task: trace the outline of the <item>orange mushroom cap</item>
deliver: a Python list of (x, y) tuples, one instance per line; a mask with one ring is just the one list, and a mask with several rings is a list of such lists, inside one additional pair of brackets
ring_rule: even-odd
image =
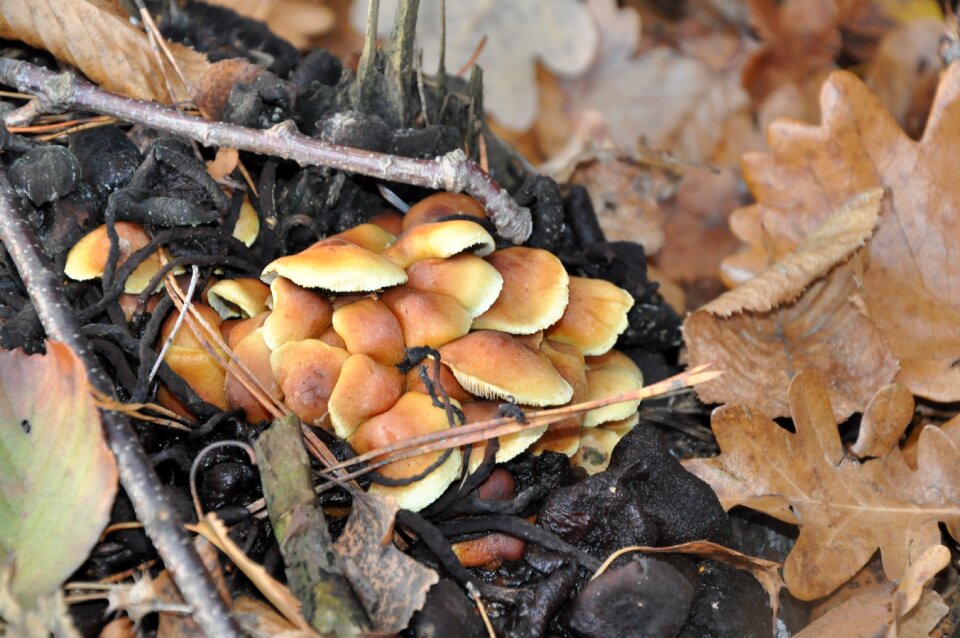
[(523, 247), (511, 247), (493, 252), (486, 259), (503, 277), (503, 286), (499, 296), (489, 309), (474, 319), (473, 328), (499, 330), (513, 334), (530, 334), (547, 328), (557, 322), (563, 314), (568, 302), (568, 274), (558, 258), (546, 250)]
[[(239, 341), (234, 349), (234, 354), (267, 391), (268, 395), (278, 401), (282, 399), (282, 394), (275, 380), (270, 363), (271, 352), (263, 339), (263, 328), (258, 328)], [(228, 403), (233, 408), (244, 408), (247, 420), (252, 423), (272, 420), (271, 413), (246, 389), (237, 376), (240, 367), (232, 360), (228, 366), (225, 382), (225, 391)]]
[[(83, 237), (69, 250), (65, 264), (64, 273), (69, 278), (80, 281), (95, 279), (103, 276), (110, 249), (110, 242), (106, 225), (102, 225)], [(129, 256), (149, 243), (150, 239), (143, 227), (132, 222), (116, 222), (114, 226), (119, 238), (118, 266), (125, 262)], [(124, 293), (140, 293), (145, 289), (151, 279), (162, 267), (157, 253), (151, 255), (136, 267), (124, 284)]]
[(559, 321), (547, 330), (547, 337), (559, 341), (576, 345), (584, 355), (600, 355), (612, 348), (618, 337), (628, 326), (627, 314), (634, 303), (632, 296), (624, 290), (607, 281), (577, 277), (569, 277), (569, 299), (567, 307)]
[(383, 252), (383, 256), (391, 260), (401, 267), (406, 268), (417, 261), (436, 258), (447, 258), (465, 251), (469, 251), (481, 257), (493, 252), (495, 245), (493, 238), (483, 227), (469, 220), (451, 220), (447, 221), (423, 224), (411, 227), (400, 235), (395, 243)]
[(444, 345), (439, 349), (442, 363), (450, 367), (458, 381), (468, 392), (484, 398), (513, 400), (521, 404), (536, 406), (559, 405), (570, 401), (574, 390), (557, 371), (546, 356), (523, 345), (507, 333), (485, 330), (470, 332), (465, 336)]
[(407, 347), (426, 346), (435, 348), (464, 335), (469, 331), (472, 320), (470, 313), (455, 299), (446, 295), (412, 289), (405, 286), (399, 286), (384, 292), (381, 298), (383, 302), (395, 316), (402, 329), (404, 341)]
[[(349, 439), (351, 446), (360, 454), (384, 447), (392, 443), (413, 437), (446, 430), (450, 427), (444, 410), (435, 406), (427, 395), (415, 392), (402, 395), (389, 410), (364, 422)], [(457, 477), (460, 469), (461, 457), (458, 449), (453, 449), (446, 460), (421, 480), (404, 486), (389, 487), (373, 483), (370, 488), (371, 493), (395, 496), (400, 507), (414, 511), (422, 509), (438, 498)], [(388, 478), (395, 479), (409, 478), (420, 474), (440, 458), (443, 452), (437, 451), (390, 463), (379, 469), (379, 473)]]
[(396, 241), (395, 235), (378, 225), (371, 223), (363, 223), (332, 236), (328, 239), (341, 239), (355, 244), (375, 253), (382, 253), (385, 249)]
[[(576, 347), (548, 339), (544, 339), (538, 348), (548, 358), (560, 374), (573, 387), (572, 403), (578, 403), (585, 400), (588, 392), (584, 359)], [(550, 425), (546, 432), (531, 448), (531, 453), (540, 454), (545, 451), (554, 451), (572, 457), (580, 447), (581, 429), (584, 418), (582, 414), (572, 416)]]
[(267, 309), (266, 302), (270, 294), (270, 288), (256, 278), (238, 278), (217, 281), (207, 291), (207, 303), (216, 310), (223, 319), (236, 318), (247, 318), (255, 316)]
[(382, 301), (367, 297), (335, 309), (332, 317), (333, 327), (342, 339), (348, 351), (352, 354), (367, 354), (382, 365), (394, 365), (403, 359), (404, 337), (399, 321), (387, 305)]
[(277, 277), (270, 283), (272, 311), (264, 323), (264, 339), (270, 349), (275, 349), (287, 341), (297, 341), (310, 338), (316, 338), (331, 325), (333, 309), (330, 301), (315, 292), (303, 288), (283, 277)]
[(346, 350), (330, 346), (318, 340), (308, 339), (287, 342), (271, 353), (270, 364), (275, 379), (284, 397), (285, 404), (304, 422), (318, 425), (328, 412), (328, 402), (338, 379), (343, 365), (350, 355)]
[(456, 215), (464, 215), (483, 219), (487, 217), (483, 208), (476, 200), (465, 194), (457, 193), (439, 192), (422, 199), (411, 207), (403, 217), (403, 230), (425, 223), (432, 223), (449, 216)]
[[(499, 437), (499, 447), (495, 456), (495, 462), (502, 463), (511, 460), (526, 450), (546, 432), (547, 426), (533, 428), (526, 429), (515, 433)], [(462, 409), (465, 419), (465, 423), (474, 423), (489, 420), (499, 416), (499, 403), (491, 401), (473, 401), (462, 405)], [(487, 441), (475, 445), (470, 457), (469, 468), (471, 472), (478, 468), (483, 459)]]
[(353, 354), (343, 363), (338, 380), (328, 401), (331, 426), (338, 437), (346, 439), (352, 435), (363, 421), (389, 410), (403, 393), (403, 376), (396, 368), (382, 365), (367, 355), (361, 354)]
[(447, 295), (456, 299), (475, 317), (483, 313), (494, 304), (502, 289), (503, 279), (499, 272), (482, 258), (469, 253), (465, 253), (446, 259), (429, 259), (418, 261), (407, 268), (408, 281), (406, 286), (419, 290)]
[(335, 292), (352, 292), (373, 291), (401, 284), (408, 279), (402, 267), (381, 255), (343, 239), (329, 238), (314, 244), (300, 253), (278, 258), (266, 266), (261, 275), (263, 281), (270, 282), (277, 276), (286, 277), (298, 285), (307, 288), (319, 288)]

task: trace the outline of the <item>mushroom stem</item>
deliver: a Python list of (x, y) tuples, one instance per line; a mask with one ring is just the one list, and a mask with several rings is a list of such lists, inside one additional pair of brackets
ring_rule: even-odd
[(532, 231), (531, 211), (519, 205), (485, 172), (458, 149), (435, 160), (422, 160), (390, 155), (327, 143), (298, 133), (292, 122), (284, 122), (268, 130), (253, 129), (191, 116), (158, 104), (127, 98), (102, 90), (69, 74), (58, 74), (25, 62), (0, 57), (0, 82), (40, 97), (48, 103), (109, 115), (164, 132), (190, 138), (208, 146), (223, 146), (293, 160), (302, 165), (319, 165), (389, 181), (455, 192), (467, 192), (479, 201), (502, 237), (517, 244), (525, 242)]
[[(243, 633), (218, 594), (211, 578), (184, 530), (180, 515), (169, 505), (158, 477), (126, 417), (111, 411), (103, 411), (102, 420), (106, 440), (116, 458), (120, 481), (132, 503), (140, 520), (188, 605), (194, 612), (194, 618), (208, 636), (240, 637)], [(19, 206), (14, 192), (4, 173), (0, 171), (0, 238), (22, 278), (48, 337), (66, 343), (82, 361), (91, 385), (104, 395), (115, 398), (113, 384), (103, 371), (87, 340), (82, 334), (59, 284), (59, 279), (44, 258), (38, 243)]]

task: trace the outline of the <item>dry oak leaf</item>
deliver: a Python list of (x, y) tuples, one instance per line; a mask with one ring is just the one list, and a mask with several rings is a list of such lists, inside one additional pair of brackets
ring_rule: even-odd
[[(242, 79), (250, 79), (258, 67), (245, 62), (228, 59), (212, 65), (204, 55), (182, 45), (168, 43), (179, 68), (187, 81), (187, 87), (169, 64), (161, 69), (157, 56), (152, 50), (146, 34), (132, 25), (119, 6), (108, 2), (89, 0), (9, 0), (0, 3), (0, 38), (19, 40), (38, 48), (47, 50), (59, 60), (75, 67), (104, 89), (129, 97), (166, 103), (193, 100), (215, 115), (233, 84)], [(165, 75), (171, 84), (172, 96), (166, 84)]]
[(757, 271), (771, 241), (778, 253), (790, 250), (824, 222), (830, 211), (856, 194), (881, 186), (888, 190), (890, 204), (883, 212), (870, 246), (870, 264), (864, 275), (862, 296), (866, 312), (890, 346), (902, 366), (896, 380), (923, 397), (939, 401), (960, 401), (960, 307), (960, 282), (955, 265), (960, 252), (960, 192), (953, 172), (960, 158), (960, 65), (952, 64), (943, 74), (924, 135), (918, 142), (910, 139), (859, 79), (847, 72), (834, 72), (823, 87), (821, 97), (822, 123), (818, 126), (780, 119), (768, 129), (770, 154), (747, 154), (744, 158), (744, 176), (758, 203), (734, 212), (730, 224), (736, 234), (751, 245), (752, 250), (726, 259), (722, 268), (731, 281), (741, 281)]
[(712, 403), (746, 403), (774, 417), (788, 415), (787, 391), (792, 378), (802, 370), (811, 370), (830, 380), (829, 394), (837, 420), (842, 421), (857, 411), (861, 411), (879, 387), (890, 382), (897, 371), (897, 363), (883, 339), (851, 299), (858, 291), (856, 272), (862, 269), (865, 255), (849, 258), (869, 239), (880, 216), (883, 190), (875, 189), (852, 199), (794, 250), (739, 287), (723, 294), (687, 317), (683, 328), (691, 366), (714, 361), (726, 372), (722, 378), (696, 387), (701, 400)]
[(800, 600), (812, 600), (829, 594), (855, 574), (879, 548), (886, 577), (896, 581), (908, 575), (908, 567), (918, 561), (930, 548), (941, 544), (940, 522), (955, 539), (960, 531), (960, 448), (935, 427), (925, 427), (918, 445), (918, 471), (910, 470), (897, 447), (883, 457), (861, 461), (844, 451), (825, 385), (812, 373), (803, 372), (795, 377), (788, 392), (796, 433), (789, 432), (762, 413), (742, 405), (720, 407), (712, 413), (712, 426), (722, 453), (716, 458), (686, 461), (684, 467), (711, 485), (726, 510), (741, 504), (800, 526), (799, 538), (785, 561), (784, 575), (789, 591)]
[[(579, 0), (484, 0), (446, 0), (446, 72), (455, 73), (472, 59), (483, 36), (488, 38), (475, 62), (484, 69), (484, 108), (502, 125), (515, 129), (527, 129), (534, 121), (537, 111), (537, 85), (535, 61), (539, 61), (559, 75), (575, 76), (584, 72), (595, 57), (598, 39), (597, 28), (588, 11)], [(420, 2), (417, 27), (417, 46), (422, 47), (425, 70), (431, 71), (439, 58), (441, 28), (440, 1)], [(385, 37), (393, 27), (398, 0), (381, 0), (378, 32)], [(359, 0), (352, 5), (351, 22), (362, 31), (366, 21), (368, 2)]]

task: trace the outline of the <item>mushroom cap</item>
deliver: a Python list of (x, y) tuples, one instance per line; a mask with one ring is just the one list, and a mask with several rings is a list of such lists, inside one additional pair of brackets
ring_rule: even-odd
[(530, 334), (547, 328), (557, 322), (563, 314), (568, 302), (568, 292), (569, 276), (558, 258), (546, 250), (523, 247), (511, 247), (493, 252), (486, 259), (503, 277), (503, 286), (499, 296), (490, 308), (474, 319), (473, 328), (499, 330), (513, 334)]
[(375, 253), (382, 253), (385, 249), (396, 241), (395, 235), (378, 225), (371, 223), (363, 223), (332, 236), (330, 239), (336, 238), (350, 242)]
[(373, 291), (401, 284), (408, 279), (402, 267), (374, 252), (343, 239), (329, 238), (314, 244), (300, 253), (278, 258), (266, 266), (260, 277), (266, 282), (272, 282), (275, 277), (282, 276), (305, 288), (319, 288), (335, 292), (356, 292)]
[(365, 354), (384, 365), (394, 365), (403, 359), (404, 337), (400, 323), (385, 303), (375, 299), (366, 297), (349, 304), (339, 307), (333, 312), (332, 325), (338, 335), (342, 338), (347, 350), (352, 354)]
[(327, 328), (319, 335), (318, 339), (331, 346), (346, 349), (346, 344), (342, 338), (331, 325)]
[[(456, 379), (451, 370), (445, 366), (440, 366), (440, 382), (444, 390), (450, 398), (460, 402), (472, 401), (475, 398), (465, 390), (463, 388)], [(405, 382), (405, 391), (410, 392), (420, 392), (425, 394), (429, 394), (420, 376), (420, 364), (407, 371)], [(433, 367), (431, 361), (426, 361), (421, 365), (426, 365), (431, 379), (433, 381)]]
[(466, 567), (478, 567), (490, 571), (498, 569), (503, 561), (516, 561), (523, 558), (526, 545), (525, 541), (500, 532), (493, 532), (480, 537), (452, 543), (451, 547), (460, 562)]
[[(547, 426), (522, 430), (515, 433), (499, 437), (500, 444), (495, 456), (496, 463), (501, 463), (511, 460), (526, 450), (546, 432)], [(499, 403), (491, 401), (473, 401), (468, 403), (464, 403), (461, 408), (465, 418), (465, 423), (475, 423), (499, 417)], [(482, 461), (487, 442), (475, 444), (469, 463), (469, 471), (475, 471)]]
[(247, 318), (255, 316), (267, 309), (266, 302), (271, 293), (270, 288), (256, 278), (239, 278), (221, 280), (212, 285), (207, 292), (207, 303), (216, 310), (223, 319), (236, 318)]
[[(69, 278), (80, 281), (95, 279), (103, 276), (110, 249), (110, 243), (106, 225), (102, 225), (83, 237), (69, 250), (65, 264), (64, 273)], [(125, 262), (129, 256), (149, 243), (150, 239), (143, 227), (132, 222), (116, 222), (114, 226), (119, 238), (118, 266)], [(150, 280), (161, 268), (159, 257), (155, 252), (137, 266), (124, 284), (124, 293), (140, 293), (146, 288)]]
[[(587, 370), (586, 375), (588, 390), (586, 400), (597, 400), (615, 395), (640, 389), (643, 385), (642, 377), (638, 377), (630, 371), (617, 366), (608, 366), (601, 368)], [(584, 428), (591, 428), (603, 423), (625, 419), (629, 417), (636, 412), (640, 403), (639, 399), (610, 405), (589, 411), (585, 415), (583, 424)]]
[(547, 330), (547, 337), (559, 341), (576, 345), (584, 355), (600, 355), (612, 348), (618, 337), (628, 326), (627, 314), (634, 303), (632, 296), (626, 291), (605, 280), (570, 277), (569, 284), (569, 299), (567, 307), (559, 321)]
[[(205, 351), (205, 348), (192, 329), (188, 320), (184, 319), (171, 344), (173, 346), (177, 346)], [(220, 315), (210, 306), (199, 302), (191, 304), (191, 308), (196, 311), (205, 322), (215, 329), (219, 329), (222, 322)], [(161, 327), (157, 344), (158, 350), (169, 339), (180, 313), (175, 311), (168, 315)], [(215, 343), (209, 342), (212, 346), (216, 347)]]
[(473, 332), (444, 345), (440, 349), (442, 363), (451, 369), (459, 383), (469, 392), (483, 398), (513, 400), (523, 405), (542, 406), (558, 405), (568, 402), (573, 394), (573, 388), (558, 372), (545, 355), (524, 346), (510, 335), (501, 332), (483, 330)]
[(473, 197), (460, 193), (438, 192), (427, 197), (414, 204), (403, 217), (403, 230), (425, 223), (432, 223), (449, 216), (456, 215), (464, 215), (483, 219), (487, 217), (483, 208)]
[[(544, 339), (539, 346), (540, 351), (548, 358), (560, 374), (573, 388), (572, 404), (583, 401), (587, 395), (586, 371), (583, 356), (576, 347), (548, 339)], [(541, 438), (530, 448), (533, 454), (538, 455), (546, 451), (554, 451), (572, 457), (580, 447), (581, 428), (585, 416), (580, 414), (571, 416), (558, 422), (551, 424)]]
[(331, 303), (325, 297), (297, 285), (285, 277), (276, 277), (270, 284), (271, 296), (267, 303), (272, 305), (272, 312), (264, 323), (264, 339), (270, 349), (275, 349), (287, 341), (297, 341), (310, 338), (316, 338), (331, 325), (333, 309)]
[(622, 437), (616, 432), (603, 427), (586, 428), (582, 433), (579, 448), (571, 460), (571, 464), (584, 468), (588, 474), (592, 475), (607, 469), (614, 448)]
[[(349, 439), (351, 446), (360, 454), (381, 448), (395, 442), (414, 437), (446, 430), (450, 427), (444, 410), (435, 406), (427, 395), (415, 392), (402, 395), (389, 410), (364, 422)], [(460, 450), (453, 449), (446, 460), (437, 468), (421, 480), (405, 486), (389, 487), (373, 483), (370, 488), (371, 493), (395, 496), (400, 507), (414, 511), (422, 509), (437, 499), (458, 476), (461, 462)], [(391, 463), (378, 470), (380, 474), (393, 479), (402, 479), (418, 475), (439, 459), (444, 452), (436, 451)]]
[(495, 242), (488, 232), (480, 225), (468, 220), (451, 220), (449, 221), (421, 224), (410, 228), (402, 233), (394, 244), (383, 251), (383, 256), (391, 260), (401, 267), (406, 268), (417, 261), (436, 258), (447, 258), (467, 250), (481, 257), (490, 254), (494, 250)]
[(245, 194), (241, 207), (232, 235), (234, 237), (249, 247), (254, 244), (259, 233), (260, 224), (259, 215)]
[(328, 400), (340, 375), (341, 368), (350, 355), (346, 350), (330, 346), (316, 339), (307, 339), (299, 341), (289, 341), (272, 352), (270, 356), (270, 364), (275, 379), (284, 397), (285, 404), (304, 422), (318, 425), (328, 413)]
[[(263, 339), (263, 327), (253, 331), (238, 342), (234, 350), (235, 355), (266, 390), (269, 395), (278, 401), (282, 399), (282, 393), (274, 378), (270, 362), (271, 352)], [(272, 420), (271, 414), (244, 386), (237, 377), (239, 366), (232, 360), (228, 366), (225, 381), (225, 392), (229, 406), (233, 408), (244, 408), (247, 420), (252, 423)]]
[(231, 319), (223, 321), (220, 326), (221, 335), (229, 348), (234, 349), (237, 343), (255, 329), (262, 327), (271, 311), (264, 311), (257, 315), (246, 319)]
[(445, 294), (458, 300), (474, 318), (483, 313), (494, 304), (502, 289), (503, 279), (499, 272), (484, 259), (469, 253), (465, 253), (446, 259), (429, 259), (418, 261), (407, 268), (408, 281), (406, 286), (422, 291)]
[(216, 406), (222, 410), (227, 410), (228, 404), (224, 388), (226, 371), (207, 351), (174, 345), (167, 350), (164, 360), (174, 372), (182, 378), (197, 394), (203, 400)]
[(615, 367), (620, 368), (634, 376), (642, 383), (643, 381), (643, 375), (640, 369), (634, 361), (626, 354), (616, 349), (612, 349), (601, 355), (585, 357), (585, 364), (587, 369), (595, 369)]
[(367, 355), (361, 354), (353, 354), (346, 360), (341, 368), (340, 375), (328, 401), (328, 407), (331, 425), (338, 437), (345, 439), (349, 438), (363, 422), (390, 409), (403, 394), (403, 375), (395, 368), (382, 365)]
[(395, 236), (400, 234), (403, 230), (403, 223), (404, 215), (398, 211), (391, 209), (384, 209), (383, 211), (374, 215), (369, 219), (369, 223), (379, 226), (388, 232)]
[(435, 348), (469, 333), (472, 317), (469, 312), (455, 299), (446, 295), (412, 289), (405, 286), (399, 286), (384, 292), (381, 299), (394, 315), (401, 326), (406, 347), (426, 346)]

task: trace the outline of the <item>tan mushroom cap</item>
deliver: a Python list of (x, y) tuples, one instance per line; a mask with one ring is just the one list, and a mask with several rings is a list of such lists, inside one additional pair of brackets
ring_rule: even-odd
[(319, 335), (318, 339), (330, 346), (346, 349), (346, 344), (342, 338), (331, 325), (327, 328)]
[(386, 304), (379, 300), (367, 297), (338, 308), (333, 312), (332, 325), (345, 344), (346, 350), (353, 354), (365, 354), (384, 365), (395, 365), (403, 358), (404, 344), (404, 336), (399, 322)]
[(267, 303), (272, 305), (272, 311), (264, 324), (264, 339), (270, 349), (275, 349), (287, 341), (297, 341), (310, 338), (316, 338), (331, 325), (333, 309), (331, 303), (321, 295), (301, 287), (284, 277), (276, 277), (270, 284), (271, 296)]
[(332, 347), (316, 339), (287, 342), (271, 353), (270, 364), (275, 379), (284, 397), (285, 404), (304, 422), (319, 425), (328, 412), (328, 402), (338, 379), (343, 365), (350, 355), (346, 350)]
[[(571, 403), (583, 402), (587, 395), (587, 385), (584, 358), (576, 347), (548, 339), (544, 339), (538, 348), (548, 358), (560, 374), (573, 388)], [(580, 447), (581, 429), (584, 417), (580, 413), (550, 425), (545, 433), (531, 448), (531, 452), (538, 455), (546, 451), (562, 453), (571, 458)]]
[(588, 369), (595, 369), (612, 367), (621, 368), (628, 372), (642, 383), (643, 377), (641, 370), (633, 360), (626, 354), (616, 349), (612, 349), (601, 355), (585, 357), (585, 364)]
[(498, 569), (504, 561), (516, 561), (523, 558), (526, 545), (524, 541), (500, 532), (493, 532), (477, 538), (452, 543), (451, 547), (461, 564), (468, 568), (477, 567), (490, 571)]
[(468, 220), (452, 220), (448, 221), (423, 224), (412, 227), (402, 233), (394, 244), (383, 251), (383, 256), (391, 260), (399, 266), (405, 268), (418, 261), (426, 259), (445, 258), (467, 251), (482, 257), (494, 251), (495, 243), (489, 233), (480, 225)]
[[(495, 455), (495, 462), (502, 463), (511, 460), (526, 450), (546, 432), (547, 426), (543, 426), (524, 430), (511, 434), (499, 437), (499, 447)], [(493, 401), (473, 401), (468, 403), (464, 403), (461, 408), (465, 418), (465, 423), (475, 423), (497, 418), (500, 404)], [(469, 462), (469, 471), (475, 471), (482, 462), (487, 441), (485, 441), (474, 445)]]
[(573, 394), (573, 389), (557, 371), (545, 355), (524, 346), (510, 335), (494, 331), (482, 330), (470, 333), (465, 336), (444, 345), (440, 349), (442, 363), (450, 367), (458, 381), (468, 392), (483, 398), (513, 400), (523, 405), (542, 406), (558, 405), (568, 402)]
[[(110, 244), (106, 225), (102, 225), (80, 239), (68, 252), (64, 270), (65, 275), (73, 280), (84, 281), (102, 277), (109, 254)], [(150, 239), (143, 227), (132, 222), (116, 222), (115, 226), (119, 239), (118, 266), (125, 262), (129, 256), (149, 243)], [(155, 252), (137, 266), (124, 284), (124, 293), (140, 293), (146, 288), (152, 278), (161, 268), (159, 257)]]
[(404, 215), (398, 211), (391, 209), (386, 209), (381, 212), (376, 214), (369, 219), (369, 223), (379, 226), (388, 232), (395, 236), (399, 235), (403, 229), (403, 223)]
[(205, 350), (175, 346), (171, 346), (164, 355), (164, 360), (174, 372), (180, 376), (197, 394), (203, 400), (214, 405), (223, 410), (229, 408), (224, 388), (226, 372), (224, 368)]
[(557, 322), (563, 314), (568, 302), (568, 292), (569, 276), (558, 258), (546, 250), (523, 247), (511, 247), (493, 252), (486, 259), (503, 277), (503, 287), (497, 299), (487, 311), (474, 319), (473, 328), (499, 330), (513, 334), (530, 334), (547, 328)]
[(584, 355), (600, 355), (612, 348), (618, 337), (628, 326), (627, 314), (634, 303), (632, 296), (624, 290), (605, 280), (570, 277), (569, 286), (569, 299), (567, 307), (559, 321), (547, 330), (547, 337), (577, 346)]
[(270, 282), (277, 276), (282, 276), (305, 288), (319, 288), (335, 292), (356, 292), (373, 291), (405, 283), (408, 278), (403, 268), (381, 255), (343, 239), (329, 238), (316, 243), (300, 253), (279, 258), (267, 265), (261, 275), (263, 281)]
[(483, 313), (494, 304), (502, 289), (503, 279), (499, 272), (482, 258), (469, 253), (465, 253), (446, 259), (429, 259), (418, 261), (407, 268), (408, 281), (406, 286), (419, 290), (447, 295), (456, 299), (475, 317)]
[(382, 253), (385, 249), (396, 241), (396, 236), (378, 225), (371, 223), (363, 223), (344, 231), (333, 236), (329, 239), (338, 238), (353, 243), (375, 253)]
[(339, 378), (328, 401), (328, 406), (331, 425), (336, 435), (345, 439), (350, 437), (363, 422), (390, 409), (403, 394), (403, 375), (394, 367), (383, 366), (367, 355), (361, 354), (352, 354), (344, 363), (341, 369)]
[[(414, 437), (447, 430), (450, 426), (445, 411), (433, 405), (430, 398), (423, 394), (414, 392), (402, 395), (389, 410), (364, 422), (350, 438), (349, 442), (356, 452), (361, 454), (384, 447), (395, 442)], [(458, 476), (461, 462), (460, 450), (454, 448), (445, 461), (421, 480), (404, 486), (388, 487), (373, 483), (370, 488), (371, 493), (394, 496), (401, 508), (417, 511), (435, 501)], [(378, 472), (387, 478), (400, 479), (412, 477), (421, 473), (440, 458), (443, 452), (437, 451), (394, 462), (379, 468)]]
[[(173, 339), (171, 346), (177, 346), (205, 351), (204, 347), (191, 327), (189, 319), (185, 318)], [(202, 303), (194, 303), (190, 305), (209, 326), (216, 330), (219, 330), (222, 320), (219, 314), (211, 307)], [(161, 327), (157, 344), (158, 350), (168, 340), (178, 319), (180, 313), (175, 310), (168, 315)], [(201, 331), (201, 335), (205, 337), (207, 332), (198, 326)], [(211, 345), (215, 345), (212, 341), (204, 338)]]
[(590, 475), (606, 470), (609, 464), (613, 450), (622, 437), (616, 432), (603, 427), (586, 428), (582, 433), (580, 447), (571, 460), (572, 465), (583, 467)]
[(258, 279), (250, 278), (239, 278), (216, 281), (207, 292), (207, 303), (216, 310), (223, 319), (238, 318), (247, 318), (255, 316), (267, 309), (266, 302), (270, 294), (270, 288)]
[[(445, 366), (441, 366), (440, 371), (440, 383), (449, 397), (462, 403), (467, 401), (471, 401), (475, 398), (464, 389), (458, 382), (450, 369)], [(408, 392), (420, 392), (425, 394), (429, 394), (420, 376), (420, 365), (418, 365), (408, 371), (405, 381), (405, 390)], [(422, 363), (427, 366), (428, 375), (433, 381), (433, 366), (432, 361), (428, 360)]]
[[(643, 380), (625, 369), (615, 366), (603, 367), (586, 371), (588, 391), (586, 400), (594, 400), (606, 398), (615, 395), (640, 389), (643, 385)], [(617, 421), (629, 417), (637, 411), (641, 400), (635, 400), (613, 404), (586, 412), (583, 425), (586, 429), (611, 421)]]
[[(270, 362), (271, 352), (263, 338), (263, 328), (258, 328), (239, 341), (234, 349), (235, 355), (266, 390), (269, 395), (278, 401), (282, 399), (282, 393), (274, 378)], [(225, 382), (225, 392), (229, 406), (233, 408), (244, 408), (247, 420), (252, 423), (272, 420), (272, 415), (244, 386), (237, 377), (239, 366), (232, 360), (228, 366)]]
[(246, 319), (231, 319), (223, 321), (220, 326), (221, 335), (228, 346), (231, 350), (235, 348), (236, 344), (251, 332), (263, 326), (271, 311), (264, 311), (257, 315)]
[(487, 217), (483, 208), (476, 200), (465, 194), (457, 193), (439, 192), (422, 199), (411, 207), (403, 217), (403, 230), (425, 223), (433, 223), (440, 219), (454, 215), (464, 215), (483, 219)]
[(435, 348), (469, 333), (472, 318), (469, 312), (455, 299), (446, 295), (416, 290), (403, 286), (398, 286), (383, 293), (381, 299), (397, 319), (402, 329), (404, 341), (407, 347), (426, 346)]
[(260, 222), (257, 212), (250, 202), (247, 196), (244, 196), (243, 202), (232, 235), (247, 246), (252, 246), (255, 242), (259, 232)]

